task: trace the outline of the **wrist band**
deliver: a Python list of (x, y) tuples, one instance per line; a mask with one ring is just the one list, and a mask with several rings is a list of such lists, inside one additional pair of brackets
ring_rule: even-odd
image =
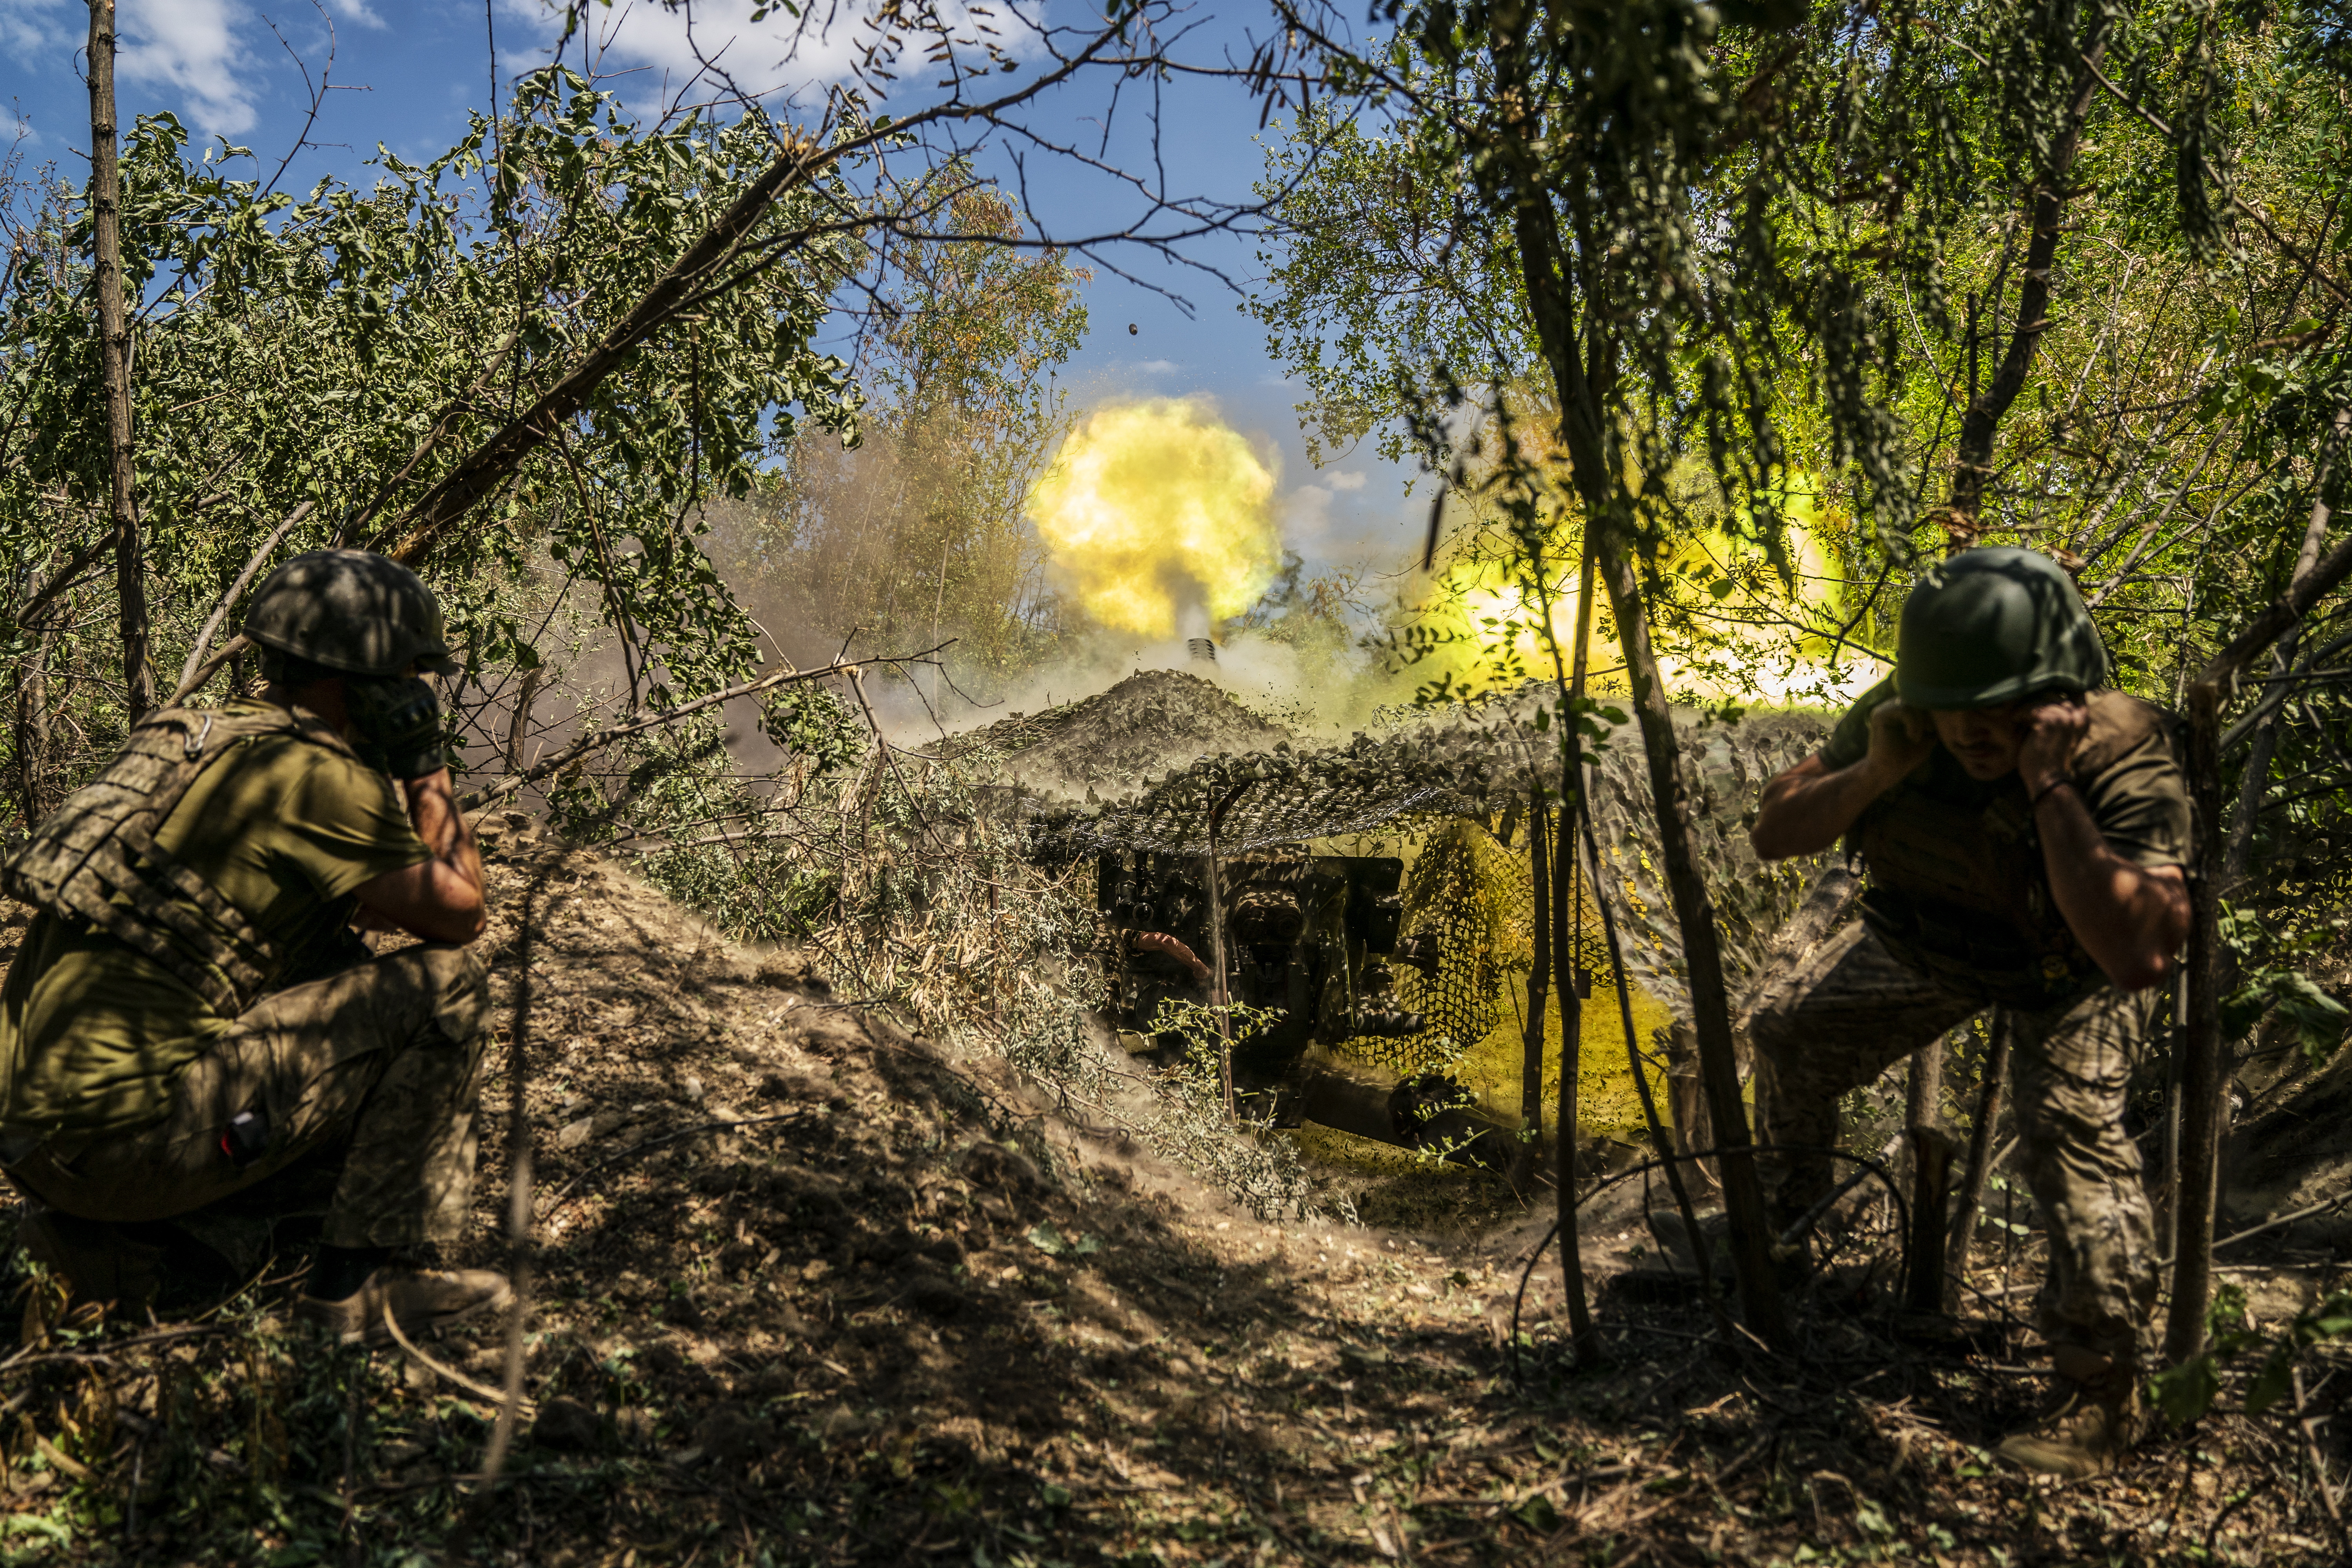
[(2043, 800), (2058, 789), (2073, 785), (2074, 782), (2070, 775), (2062, 774), (2044, 785), (2031, 797), (2029, 811), (2036, 811)]

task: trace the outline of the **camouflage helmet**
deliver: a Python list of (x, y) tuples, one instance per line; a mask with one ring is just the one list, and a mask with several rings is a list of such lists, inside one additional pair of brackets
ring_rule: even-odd
[(374, 677), (400, 675), (413, 664), (422, 670), (452, 675), (459, 668), (446, 644), (442, 613), (436, 597), (413, 571), (382, 555), (346, 549), (306, 552), (283, 563), (259, 587), (247, 608), (242, 630), (253, 643), (341, 673)]
[(1907, 597), (1900, 616), (1895, 680), (1898, 697), (1908, 707), (1925, 710), (1988, 708), (2050, 690), (2078, 695), (2108, 683), (2108, 658), (2088, 612), (2070, 575), (2048, 556), (2016, 547), (1987, 547), (1958, 552), (1932, 568)]

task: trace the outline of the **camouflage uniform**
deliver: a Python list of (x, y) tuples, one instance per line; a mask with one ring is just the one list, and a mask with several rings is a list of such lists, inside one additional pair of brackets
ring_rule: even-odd
[[(2069, 929), (2052, 892), (2031, 803), (2017, 774), (1979, 783), (1942, 746), (1857, 817), (1846, 845), (1869, 871), (1859, 919), (1812, 954), (1766, 979), (1751, 1012), (1750, 1032), (1759, 1065), (1759, 1119), (1771, 1142), (1834, 1146), (1839, 1098), (1986, 1008), (1997, 1008), (2011, 1046), (2011, 1112), (2019, 1142), (2019, 1169), (2047, 1221), (2053, 1260), (2039, 1304), (2040, 1327), (2053, 1344), (2079, 1345), (2135, 1367), (2158, 1291), (2152, 1226), (2137, 1150), (2123, 1130), (2127, 1079), (2143, 1056), (2163, 991), (2118, 992)], [(2111, 689), (2086, 694), (2086, 729), (2073, 755), (2069, 777), (2113, 854), (2144, 868), (2185, 867), (2192, 855), (2187, 796), (2159, 711)], [(1765, 1156), (1766, 1173), (1786, 1172), (1776, 1198), (1787, 1224), (1809, 1208), (1830, 1188), (1831, 1162), (1824, 1153)], [(1867, 755), (1870, 713), (1894, 691), (1885, 681), (1844, 716), (1821, 754), (1830, 769), (1848, 767)]]
[[(2011, 1096), (2021, 1173), (2049, 1223), (2052, 1265), (2037, 1304), (2037, 1327), (2053, 1344), (2076, 1344), (2129, 1366), (2140, 1362), (2140, 1333), (2152, 1313), (2158, 1286), (2151, 1212), (2141, 1184), (2139, 1152), (2122, 1130), (2127, 1080), (2143, 1050), (2162, 992), (2124, 993), (2101, 985), (2063, 1005), (2039, 1009), (2000, 1006), (2011, 1046)], [(1857, 921), (1825, 942), (1811, 958), (1769, 980), (1751, 1017), (1759, 1068), (1758, 1103), (1763, 1141), (1824, 1148), (1836, 1144), (1840, 1097), (1996, 1002), (1994, 998), (1899, 961), (1867, 924)], [(1806, 1152), (1763, 1157), (1768, 1176), (1780, 1174), (1775, 1204), (1781, 1225), (1792, 1222), (1830, 1189), (1832, 1171), (1828, 1154)]]
[[(138, 1131), (53, 1135), (9, 1168), (9, 1174), (47, 1204), (82, 1218), (121, 1223), (163, 1219), (197, 1210), (258, 1184), (310, 1154), (344, 1148), (322, 1238), (346, 1248), (401, 1247), (457, 1238), (469, 1202), (477, 1144), (476, 1112), (486, 1039), (487, 983), (480, 963), (461, 948), (422, 944), (271, 994), (238, 1016), (229, 1032), (177, 1074), (163, 1121)], [(266, 1115), (270, 1137), (260, 1157), (240, 1170), (223, 1152), (223, 1128), (247, 1109)]]

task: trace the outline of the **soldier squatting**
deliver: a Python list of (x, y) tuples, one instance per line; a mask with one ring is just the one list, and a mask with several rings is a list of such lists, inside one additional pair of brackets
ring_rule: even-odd
[[(388, 1317), (410, 1331), (501, 1304), (509, 1289), (497, 1273), (425, 1268), (415, 1254), (460, 1234), (473, 1182), (487, 1000), (484, 969), (466, 949), (485, 926), (481, 859), (451, 793), (436, 694), (419, 672), (454, 672), (437, 601), (406, 568), (362, 551), (296, 556), (268, 578), (252, 601), (243, 633), (262, 649), (262, 696), (209, 710), (164, 709), (142, 721), (113, 763), (41, 826), (5, 869), (8, 891), (38, 910), (0, 995), (0, 1165), (35, 1205), (22, 1229), (26, 1247), (94, 1298), (149, 1298), (199, 1215), (264, 1184), (323, 1193), (323, 1238), (297, 1309), (344, 1341), (383, 1337)], [(419, 937), (423, 943), (373, 958), (353, 924)]]

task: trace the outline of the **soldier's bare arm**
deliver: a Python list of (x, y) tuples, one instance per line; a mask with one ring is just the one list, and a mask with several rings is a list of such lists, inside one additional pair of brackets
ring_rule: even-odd
[(2179, 867), (2145, 868), (2116, 854), (2103, 835), (2080, 791), (2069, 785), (2072, 756), (2088, 721), (2079, 700), (2042, 703), (2021, 716), (2019, 774), (2035, 805), (2036, 823), (2053, 897), (2074, 936), (2116, 986), (2126, 991), (2144, 989), (2166, 979), (2189, 931), (2189, 902), (2184, 874)]
[(390, 924), (427, 941), (465, 943), (479, 936), (487, 921), (483, 876), (478, 847), (454, 799), (448, 773), (445, 768), (402, 783), (411, 819), (433, 858), (416, 865), (376, 877), (353, 889), (360, 907)]
[(1750, 831), (1751, 845), (1760, 858), (1770, 860), (1822, 851), (1835, 844), (1867, 806), (1924, 761), (1936, 745), (1935, 731), (1926, 717), (1890, 699), (1872, 711), (1869, 752), (1864, 759), (1842, 769), (1832, 769), (1819, 753), (1769, 780), (1762, 792), (1758, 816)]

